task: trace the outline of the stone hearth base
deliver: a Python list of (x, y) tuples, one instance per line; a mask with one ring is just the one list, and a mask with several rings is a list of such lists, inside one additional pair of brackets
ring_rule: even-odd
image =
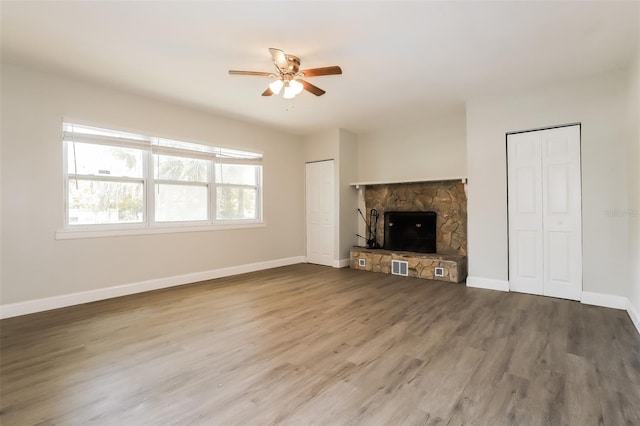
[[(467, 276), (467, 260), (466, 256), (454, 254), (450, 255), (407, 252), (399, 252), (380, 249), (369, 249), (358, 247), (353, 247), (350, 253), (350, 268), (376, 272), (391, 273), (391, 261), (395, 260), (408, 261), (408, 269), (409, 276), (427, 279), (454, 282), (463, 282)], [(444, 273), (442, 277), (435, 275), (435, 267), (442, 267)], [(364, 259), (366, 266), (359, 266), (359, 259)]]

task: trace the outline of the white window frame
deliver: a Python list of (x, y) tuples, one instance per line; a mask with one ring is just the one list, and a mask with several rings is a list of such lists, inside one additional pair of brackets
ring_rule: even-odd
[[(262, 167), (256, 167), (256, 185), (252, 185), (234, 184), (215, 181), (215, 169), (213, 170), (214, 176), (212, 180), (214, 183), (215, 188), (211, 191), (212, 197), (212, 210), (216, 220), (219, 223), (234, 224), (243, 223), (247, 220), (237, 219), (231, 219), (227, 220), (221, 219), (217, 219), (217, 188), (241, 188), (256, 189), (256, 219), (252, 220), (260, 220), (262, 217), (262, 171), (263, 173)], [(219, 164), (231, 164), (232, 162), (223, 160)]]
[[(206, 224), (214, 224), (211, 201), (213, 197), (211, 188), (214, 184), (215, 176), (211, 174), (215, 167), (215, 161), (210, 161), (207, 167), (207, 182), (201, 182), (185, 181), (169, 179), (157, 179), (155, 166), (158, 162), (155, 156), (166, 155), (182, 158), (190, 158), (186, 156), (181, 156), (174, 152), (169, 154), (152, 149), (150, 160), (152, 164), (150, 168), (149, 175), (150, 180), (149, 191), (153, 192), (149, 196), (149, 200), (153, 200), (153, 205), (148, 206), (153, 215), (153, 226), (196, 226)], [(195, 186), (206, 187), (207, 191), (207, 218), (202, 220), (182, 221), (159, 221), (155, 219), (156, 196), (156, 184), (163, 185)]]
[[(262, 153), (243, 151), (206, 145), (175, 141), (140, 135), (130, 135), (134, 138), (104, 136), (75, 132), (63, 131), (63, 167), (64, 221), (63, 228), (56, 232), (56, 239), (65, 239), (179, 232), (204, 231), (228, 229), (261, 227), (265, 226), (263, 214), (263, 176)], [(69, 221), (69, 184), (76, 179), (81, 181), (135, 182), (143, 184), (143, 221), (132, 223), (88, 224), (73, 225)], [(139, 178), (118, 177), (75, 174), (69, 171), (68, 156), (70, 147), (74, 142), (99, 145), (127, 147), (142, 150), (142, 162), (143, 176)], [(206, 186), (208, 197), (208, 216), (207, 220), (187, 221), (155, 221), (155, 191), (157, 182), (168, 184)], [(192, 182), (176, 180), (155, 180), (154, 158), (155, 154), (189, 158), (189, 157), (208, 160), (208, 182)], [(216, 195), (218, 186), (248, 187), (256, 189), (256, 219), (218, 220)], [(256, 185), (238, 185), (216, 183), (215, 171), (216, 163), (256, 164)], [(64, 122), (63, 129), (76, 128), (117, 133), (123, 133), (118, 131)], [(184, 149), (161, 145), (164, 142), (181, 143), (202, 149), (202, 151)]]

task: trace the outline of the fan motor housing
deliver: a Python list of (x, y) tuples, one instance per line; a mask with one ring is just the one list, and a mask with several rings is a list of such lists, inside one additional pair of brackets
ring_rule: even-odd
[(301, 62), (299, 57), (293, 55), (287, 54), (286, 57), (287, 57), (288, 65), (288, 71), (294, 74), (298, 73), (300, 66)]

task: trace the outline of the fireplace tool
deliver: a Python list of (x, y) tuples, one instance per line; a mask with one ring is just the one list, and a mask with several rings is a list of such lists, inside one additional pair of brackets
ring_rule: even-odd
[(377, 227), (378, 219), (379, 215), (377, 209), (371, 209), (368, 222), (359, 208), (357, 210), (364, 222), (367, 227), (367, 234), (366, 238), (358, 234), (355, 235), (367, 241), (367, 248), (372, 249), (376, 249), (381, 248), (377, 241)]

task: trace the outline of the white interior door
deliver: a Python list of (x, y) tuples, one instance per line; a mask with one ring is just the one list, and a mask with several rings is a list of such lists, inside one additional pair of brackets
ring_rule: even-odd
[(307, 262), (329, 266), (333, 266), (334, 252), (334, 217), (335, 213), (334, 204), (335, 195), (334, 174), (334, 160), (306, 163), (306, 218), (307, 240)]
[(508, 135), (507, 142), (508, 157), (509, 203), (509, 274), (510, 290), (569, 299), (579, 300), (582, 289), (581, 182), (580, 169), (580, 127), (576, 125), (558, 128)]
[(544, 244), (544, 294), (548, 296), (579, 300), (582, 289), (581, 176), (580, 163), (580, 129), (578, 125), (541, 131), (543, 212)]
[(543, 246), (543, 206), (541, 170), (541, 154), (540, 137), (535, 131), (508, 135), (507, 139), (508, 159), (508, 195), (509, 217), (509, 281), (511, 290), (521, 292), (540, 295), (544, 294)]

